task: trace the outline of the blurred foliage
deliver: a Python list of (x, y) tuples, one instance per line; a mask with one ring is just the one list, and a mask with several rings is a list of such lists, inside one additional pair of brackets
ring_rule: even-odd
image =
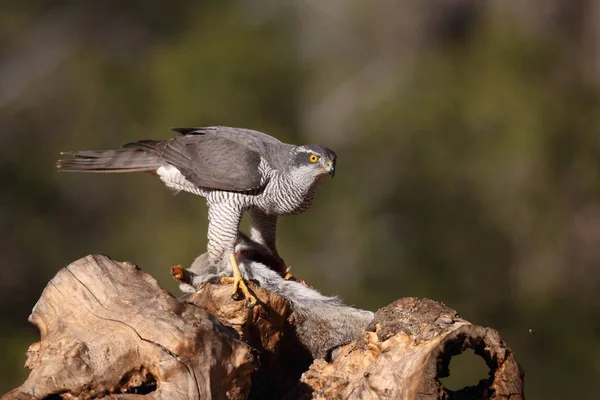
[[(326, 294), (338, 294), (348, 303), (374, 310), (402, 296), (425, 296), (447, 303), (471, 321), (498, 329), (525, 368), (527, 397), (544, 399), (595, 398), (600, 370), (600, 272), (600, 128), (597, 65), (589, 44), (599, 27), (593, 2), (543, 3), (554, 12), (538, 16), (541, 0), (522, 5), (509, 0), (501, 7), (472, 2), (375, 1), (367, 7), (359, 1), (337, 2), (215, 1), (179, 2), (5, 2), (0, 10), (0, 198), (0, 326), (1, 356), (0, 393), (23, 382), (26, 345), (37, 340), (37, 331), (26, 319), (48, 280), (64, 265), (91, 252), (137, 263), (174, 294), (179, 294), (168, 273), (171, 264), (187, 264), (205, 248), (206, 208), (202, 199), (186, 194), (174, 196), (152, 175), (98, 175), (56, 174), (53, 165), (61, 150), (114, 148), (140, 138), (167, 138), (170, 126), (230, 125), (258, 129), (294, 143), (317, 142), (335, 148), (339, 157), (337, 178), (323, 185), (312, 209), (304, 215), (281, 219), (279, 249), (295, 273)], [(466, 362), (456, 366), (459, 381), (481, 366)]]

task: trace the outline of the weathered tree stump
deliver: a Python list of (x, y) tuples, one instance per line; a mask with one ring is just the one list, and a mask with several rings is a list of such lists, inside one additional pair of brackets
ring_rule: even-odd
[(236, 332), (222, 324), (207, 312), (190, 304), (182, 303), (160, 288), (154, 279), (130, 263), (118, 263), (104, 256), (89, 256), (73, 263), (63, 269), (50, 281), (32, 312), (29, 320), (40, 329), (41, 340), (28, 348), (26, 366), (32, 370), (24, 384), (6, 395), (6, 399), (30, 398), (35, 399), (53, 398), (76, 399), (104, 398), (119, 393), (119, 398), (138, 398), (141, 394), (158, 399), (230, 398), (243, 399), (249, 394), (252, 373), (258, 366), (253, 350), (246, 344), (236, 339)]
[[(497, 331), (472, 324), (458, 316), (455, 310), (429, 299), (403, 298), (376, 312), (374, 321), (358, 340), (343, 347), (341, 352), (333, 362), (328, 363), (323, 360), (316, 360), (302, 378), (304, 398), (329, 399), (507, 399), (515, 400), (523, 399), (523, 375), (511, 352), (502, 341)], [(489, 378), (481, 381), (477, 385), (454, 392), (444, 388), (439, 379), (449, 375), (448, 367), (451, 358), (469, 348), (482, 357), (490, 369)]]
[(282, 394), (291, 391), (298, 383), (302, 373), (307, 370), (313, 360), (296, 336), (294, 330), (295, 315), (288, 301), (272, 292), (251, 284), (251, 289), (258, 298), (258, 304), (251, 309), (247, 308), (244, 301), (237, 301), (232, 299), (232, 285), (225, 285), (205, 284), (200, 291), (190, 297), (188, 301), (216, 316), (224, 324), (232, 327), (238, 332), (240, 339), (247, 343), (259, 352), (261, 368), (254, 373), (252, 380), (251, 398), (258, 399), (280, 398)]
[[(260, 301), (253, 309), (246, 308), (244, 302), (231, 299), (231, 286), (207, 284), (185, 302), (179, 301), (158, 286), (155, 280), (132, 264), (116, 262), (104, 256), (88, 256), (61, 270), (49, 283), (32, 312), (29, 320), (40, 329), (41, 341), (30, 346), (26, 365), (32, 372), (22, 385), (5, 395), (1, 399), (89, 399), (93, 398), (218, 399), (310, 399), (523, 399), (523, 376), (511, 352), (495, 330), (474, 325), (459, 317), (454, 310), (428, 299), (403, 298), (377, 312), (371, 325), (354, 341), (342, 347), (333, 360), (318, 359), (313, 361), (295, 336), (295, 315), (286, 300), (254, 284), (252, 289)], [(470, 347), (486, 360), (491, 376), (476, 386), (453, 392), (445, 389), (438, 379), (448, 375), (449, 358)]]

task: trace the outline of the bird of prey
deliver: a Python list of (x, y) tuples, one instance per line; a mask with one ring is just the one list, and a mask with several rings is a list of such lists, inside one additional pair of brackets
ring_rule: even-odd
[(171, 128), (180, 135), (167, 140), (143, 140), (126, 144), (120, 150), (88, 151), (78, 151), (61, 153), (72, 158), (57, 160), (58, 171), (94, 172), (107, 173), (148, 172), (156, 174), (168, 187), (178, 191), (185, 191), (204, 197), (208, 205), (208, 254), (211, 262), (218, 263), (229, 260), (233, 271), (234, 295), (240, 288), (252, 306), (257, 300), (249, 291), (242, 277), (234, 255), (234, 249), (242, 216), (246, 210), (250, 214), (251, 239), (264, 245), (280, 260), (276, 247), (276, 225), (278, 216), (303, 213), (311, 206), (317, 185), (328, 175), (334, 176), (337, 156), (330, 148), (315, 144), (298, 146), (284, 143), (269, 135), (254, 130), (218, 126), (198, 128)]

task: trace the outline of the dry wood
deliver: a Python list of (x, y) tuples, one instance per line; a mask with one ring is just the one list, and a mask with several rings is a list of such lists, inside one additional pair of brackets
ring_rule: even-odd
[[(61, 270), (49, 283), (29, 318), (40, 329), (41, 341), (30, 346), (26, 366), (32, 370), (26, 382), (1, 399), (79, 399), (102, 398), (209, 399), (266, 399), (277, 398), (300, 399), (523, 399), (523, 376), (513, 356), (496, 331), (471, 324), (444, 305), (427, 299), (403, 298), (378, 311), (372, 324), (354, 341), (342, 347), (333, 361), (313, 360), (295, 336), (295, 315), (286, 300), (256, 285), (250, 286), (260, 301), (253, 309), (246, 308), (244, 301), (232, 300), (231, 285), (207, 284), (185, 302), (179, 301), (158, 286), (155, 280), (130, 263), (118, 263), (104, 256), (88, 256)], [(447, 376), (450, 358), (469, 347), (485, 359), (490, 369), (490, 377), (476, 385), (454, 393), (443, 387), (438, 378)]]
[(234, 328), (239, 334), (241, 339), (259, 351), (261, 367), (253, 376), (251, 398), (257, 399), (280, 398), (282, 393), (287, 393), (298, 384), (301, 374), (306, 371), (313, 360), (308, 350), (304, 348), (294, 332), (294, 324), (295, 316), (288, 301), (272, 292), (266, 290), (251, 283), (250, 288), (258, 299), (258, 304), (251, 309), (246, 308), (244, 301), (236, 301), (232, 299), (232, 285), (223, 285), (205, 284), (200, 291), (190, 297), (188, 301), (206, 310), (217, 317), (223, 323)]
[(129, 393), (118, 398), (138, 398), (137, 394), (145, 394), (150, 398), (162, 399), (227, 398), (244, 399), (250, 389), (250, 375), (258, 365), (251, 348), (237, 339), (234, 330), (226, 327), (205, 311), (190, 304), (182, 303), (160, 288), (154, 279), (130, 263), (118, 263), (104, 256), (89, 256), (73, 263), (63, 269), (50, 281), (32, 312), (29, 320), (40, 329), (41, 341), (30, 346), (26, 366), (32, 370), (26, 382), (3, 398), (9, 399), (26, 398), (42, 399), (56, 393), (66, 399), (84, 399), (108, 397), (112, 394)]
[[(371, 325), (358, 340), (343, 347), (341, 352), (333, 362), (328, 363), (324, 360), (316, 360), (302, 378), (303, 385), (295, 397), (322, 399), (503, 399), (523, 400), (523, 374), (510, 351), (495, 330), (474, 325), (459, 317), (456, 311), (440, 303), (428, 299), (402, 298), (377, 312)], [(490, 377), (476, 385), (454, 392), (444, 388), (439, 379), (449, 375), (448, 367), (451, 358), (469, 348), (484, 358), (490, 370)]]

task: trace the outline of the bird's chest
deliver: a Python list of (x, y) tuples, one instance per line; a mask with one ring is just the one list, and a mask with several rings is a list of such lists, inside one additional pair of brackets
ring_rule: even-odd
[(274, 180), (269, 183), (263, 193), (263, 201), (260, 207), (269, 214), (284, 215), (299, 214), (305, 211), (309, 208), (313, 201), (316, 187), (316, 182), (310, 182), (306, 183), (300, 182), (294, 182), (283, 180)]

